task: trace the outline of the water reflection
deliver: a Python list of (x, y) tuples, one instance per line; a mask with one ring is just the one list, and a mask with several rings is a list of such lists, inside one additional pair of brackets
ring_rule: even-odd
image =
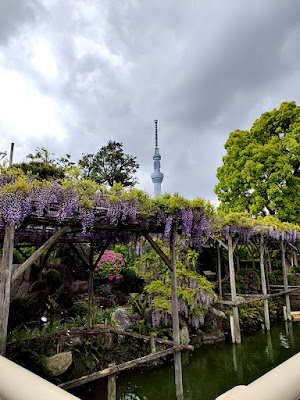
[[(282, 323), (268, 331), (259, 331), (249, 337), (242, 335), (242, 345), (233, 345), (229, 342), (203, 346), (198, 350), (183, 353), (183, 374), (184, 396), (190, 400), (213, 400), (219, 395), (234, 386), (242, 384), (248, 384), (298, 352), (300, 348), (300, 324), (290, 323), (286, 325)], [(121, 373), (117, 381), (117, 400), (173, 400), (175, 396), (173, 363), (170, 358), (167, 365), (150, 368), (138, 369)], [(104, 379), (84, 388), (80, 388), (75, 394), (84, 400), (106, 400), (106, 386), (108, 382)], [(87, 388), (92, 389), (89, 393)]]

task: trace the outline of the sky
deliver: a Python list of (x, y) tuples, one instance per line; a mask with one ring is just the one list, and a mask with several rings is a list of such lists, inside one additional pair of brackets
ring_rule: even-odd
[(154, 137), (154, 120), (158, 118), (158, 130), (161, 159), (161, 170), (164, 174), (162, 192), (177, 193), (188, 198), (202, 197), (215, 203), (214, 187), (217, 183), (216, 173), (225, 154), (224, 145), (230, 133), (236, 129), (248, 129), (263, 112), (278, 108), (283, 101), (294, 101), (300, 106), (300, 0), (210, 0), (189, 0), (183, 1), (167, 0), (0, 0), (0, 151), (9, 151), (11, 142), (15, 143), (14, 162), (21, 162), (38, 148), (44, 147), (57, 158), (71, 153), (72, 160), (77, 161), (86, 153), (95, 153), (110, 140), (122, 142), (126, 153), (137, 157), (139, 188), (153, 194), (151, 175), (153, 171)]

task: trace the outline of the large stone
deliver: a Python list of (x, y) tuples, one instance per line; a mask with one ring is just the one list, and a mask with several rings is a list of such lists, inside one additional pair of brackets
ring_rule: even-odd
[(212, 308), (212, 311), (215, 316), (222, 318), (227, 318), (225, 313), (222, 311), (215, 308)]
[(46, 366), (49, 371), (55, 376), (61, 375), (62, 374), (71, 366), (72, 362), (72, 354), (70, 350), (69, 352), (59, 353), (53, 356), (46, 359)]
[(121, 308), (119, 308), (113, 312), (112, 315), (112, 319), (117, 326), (118, 326), (120, 330), (126, 331), (131, 325), (131, 322), (129, 317), (125, 309)]
[(79, 281), (74, 281), (69, 288), (68, 293), (68, 298), (73, 300), (79, 295), (84, 294), (88, 292), (88, 286), (89, 286), (87, 281), (81, 281), (77, 280)]
[(186, 325), (184, 325), (180, 331), (180, 340), (182, 344), (186, 345), (190, 343), (190, 340), (189, 333), (188, 329)]

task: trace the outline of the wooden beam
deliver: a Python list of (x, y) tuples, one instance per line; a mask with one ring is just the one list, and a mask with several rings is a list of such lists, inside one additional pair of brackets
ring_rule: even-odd
[[(173, 340), (177, 347), (180, 343), (180, 335), (178, 305), (177, 285), (176, 266), (175, 249), (176, 237), (176, 233), (175, 228), (176, 227), (172, 226), (170, 234), (170, 252), (172, 268), (171, 277), (171, 292), (172, 314)], [(176, 400), (183, 400), (183, 391), (182, 372), (181, 351), (175, 351), (174, 354), (175, 385), (176, 389)]]
[(10, 301), (10, 291), (12, 270), (12, 266), (14, 245), (14, 239), (15, 227), (7, 224), (5, 228), (5, 232), (3, 248), (2, 260), (0, 266), (0, 355), (5, 356), (6, 350), (6, 346), (7, 332), (9, 311)]
[[(297, 288), (289, 289), (281, 291), (277, 293), (270, 294), (264, 295), (257, 295), (257, 297), (254, 297), (250, 299), (244, 300), (239, 300), (234, 302), (232, 301), (226, 300), (220, 301), (216, 301), (217, 304), (220, 304), (232, 306), (238, 306), (244, 304), (248, 304), (254, 302), (263, 300), (267, 299), (271, 299), (275, 297), (277, 297), (295, 292), (300, 291), (300, 287)], [(241, 297), (244, 295), (240, 295)]]
[(228, 245), (226, 245), (226, 243), (219, 238), (214, 236), (213, 235), (213, 239), (214, 239), (222, 246), (228, 251)]
[(111, 367), (109, 367), (103, 370), (95, 372), (89, 375), (63, 383), (57, 386), (67, 390), (87, 383), (107, 376), (116, 374), (122, 371), (129, 369), (134, 368), (145, 363), (147, 363), (166, 356), (171, 354), (177, 351), (177, 352), (183, 350), (183, 345), (178, 345), (180, 346), (175, 346), (169, 349), (147, 355), (124, 363)]
[(233, 251), (234, 251), (239, 241), (239, 237), (236, 237), (233, 243)]
[(23, 274), (27, 268), (28, 268), (46, 252), (61, 236), (70, 231), (70, 227), (63, 227), (58, 231), (49, 239), (32, 255), (22, 264), (17, 269), (12, 276), (12, 281), (13, 281)]
[[(260, 261), (261, 277), (262, 291), (264, 296), (267, 296), (267, 287), (265, 269), (265, 259), (264, 261), (265, 246), (261, 237), (260, 240), (259, 250), (260, 256)], [(270, 330), (270, 320), (269, 311), (268, 300), (267, 298), (263, 300), (264, 302), (264, 314), (265, 326), (267, 330)]]
[[(236, 290), (235, 274), (234, 265), (233, 253), (234, 249), (233, 250), (232, 236), (230, 233), (228, 236), (228, 249), (229, 265), (230, 281), (231, 293), (231, 297), (232, 303), (235, 303), (237, 299)], [(239, 314), (238, 307), (234, 305), (233, 306), (233, 313), (232, 336), (232, 342), (237, 344), (241, 343), (241, 336), (239, 322)]]
[[(287, 271), (285, 253), (285, 247), (283, 242), (281, 239), (280, 246), (281, 253), (282, 259), (282, 268), (283, 276), (284, 290), (287, 291), (288, 289), (288, 284)], [(286, 306), (287, 316), (287, 320), (291, 321), (292, 319), (291, 314), (291, 310), (289, 293), (287, 293), (285, 294)]]
[(84, 264), (89, 270), (90, 266), (90, 265), (88, 257), (86, 253), (83, 245), (81, 244), (83, 243), (77, 243), (77, 245), (73, 244), (74, 243), (69, 243), (69, 245), (76, 253), (80, 258)]
[[(107, 325), (101, 324), (97, 324), (89, 328), (87, 327), (73, 329), (66, 333), (66, 331), (61, 332), (57, 332), (50, 334), (44, 335), (43, 338), (55, 338), (60, 339), (65, 337), (76, 336), (82, 336), (95, 335), (103, 333), (112, 333), (123, 336), (133, 337), (138, 339), (150, 341), (153, 340), (158, 343), (174, 347), (174, 341), (139, 334), (120, 330)], [(182, 344), (183, 349), (193, 351), (195, 346), (190, 345), (186, 345)], [(26, 339), (23, 341), (28, 341), (35, 340), (38, 336)]]
[(217, 271), (218, 281), (219, 293), (219, 297), (222, 298), (222, 286), (221, 269), (221, 255), (220, 244), (218, 243), (216, 244), (217, 250)]
[(147, 232), (141, 232), (153, 248), (158, 254), (165, 263), (169, 268), (172, 272), (173, 267), (171, 262), (169, 258), (167, 256), (154, 241)]

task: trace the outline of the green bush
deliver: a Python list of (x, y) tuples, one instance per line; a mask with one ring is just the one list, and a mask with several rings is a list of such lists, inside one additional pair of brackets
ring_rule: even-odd
[(52, 269), (47, 270), (44, 275), (47, 282), (52, 288), (54, 290), (55, 290), (61, 286), (62, 279), (61, 276), (60, 272), (56, 270), (51, 268)]
[[(280, 270), (275, 270), (271, 273), (269, 273), (269, 280), (270, 284), (274, 284), (283, 285), (283, 274), (282, 269), (278, 269)], [(296, 283), (296, 278), (294, 275), (290, 274), (287, 275), (289, 285), (294, 286)]]
[(84, 301), (78, 301), (74, 302), (72, 307), (71, 312), (74, 316), (83, 317), (87, 315), (88, 306), (86, 302)]
[[(264, 301), (258, 301), (248, 304), (244, 304), (239, 307), (239, 315), (240, 323), (241, 327), (246, 328), (258, 328), (264, 321)], [(269, 310), (270, 320), (276, 320), (278, 308), (273, 302), (269, 301)]]
[(10, 308), (8, 325), (9, 331), (20, 325), (31, 320), (36, 317), (36, 314), (38, 310), (38, 304), (31, 300), (24, 298), (14, 298), (10, 304)]

